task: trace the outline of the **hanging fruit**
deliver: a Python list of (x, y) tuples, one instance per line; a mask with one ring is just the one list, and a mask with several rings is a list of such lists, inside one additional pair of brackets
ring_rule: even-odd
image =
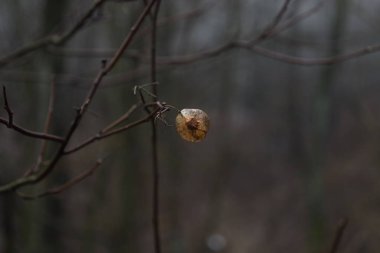
[(176, 129), (178, 133), (184, 140), (192, 142), (198, 142), (204, 139), (208, 131), (209, 127), (209, 118), (207, 114), (203, 111), (199, 109), (182, 109), (176, 118)]

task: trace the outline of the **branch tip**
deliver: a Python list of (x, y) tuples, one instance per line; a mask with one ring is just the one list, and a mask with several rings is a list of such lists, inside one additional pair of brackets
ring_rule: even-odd
[(7, 96), (6, 88), (7, 87), (3, 85), (3, 94), (4, 104), (4, 108), (8, 115), (8, 118), (7, 127), (10, 128), (13, 126), (13, 112), (10, 107), (9, 104)]

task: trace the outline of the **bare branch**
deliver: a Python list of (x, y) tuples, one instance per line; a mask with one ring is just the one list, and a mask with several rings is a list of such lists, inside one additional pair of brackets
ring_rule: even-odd
[(273, 20), (267, 27), (268, 28), (264, 29), (262, 33), (257, 37), (256, 41), (261, 41), (269, 37), (278, 25), (286, 12), (286, 11), (291, 0), (284, 0), (284, 3), (277, 14), (276, 15)]
[(135, 104), (131, 106), (127, 112), (104, 128), (104, 129), (101, 130), (101, 133), (104, 133), (109, 131), (113, 128), (120, 124), (130, 117), (131, 114), (138, 108), (138, 104)]
[(289, 1), (285, 1), (282, 7), (272, 23), (256, 39), (252, 40), (230, 41), (220, 46), (203, 52), (180, 56), (158, 57), (157, 60), (157, 64), (162, 65), (168, 65), (189, 64), (201, 60), (218, 56), (232, 49), (241, 48), (247, 49), (265, 57), (291, 64), (308, 66), (321, 65), (330, 65), (339, 63), (357, 58), (380, 51), (380, 44), (375, 44), (344, 54), (325, 57), (309, 58), (293, 56), (261, 47), (257, 46), (257, 45), (261, 40), (270, 38), (298, 23), (318, 11), (326, 2), (326, 0), (324, 0), (308, 10), (290, 19), (282, 26), (276, 28), (279, 24), (279, 22), (284, 14)]
[(285, 20), (283, 25), (279, 26), (273, 31), (269, 37), (272, 37), (282, 32), (299, 23), (303, 20), (310, 17), (311, 16), (316, 13), (322, 8), (324, 4), (326, 4), (328, 0), (323, 0), (321, 1), (309, 9), (303, 12), (296, 15), (289, 19), (289, 20), (286, 21)]
[(233, 41), (212, 49), (203, 52), (180, 56), (164, 57), (158, 57), (158, 64), (164, 65), (168, 65), (189, 64), (198, 61), (218, 56), (232, 49), (241, 48), (249, 50), (259, 55), (279, 61), (291, 64), (307, 66), (326, 65), (330, 65), (340, 63), (365, 56), (369, 54), (380, 52), (380, 44), (375, 44), (344, 54), (326, 57), (312, 58), (298, 57), (271, 50), (266, 48), (253, 45), (251, 41), (242, 41)]
[[(40, 133), (41, 132), (36, 132), (29, 130), (26, 129), (15, 124), (12, 124), (10, 128), (24, 135), (35, 138), (49, 140), (49, 141), (53, 141), (61, 143), (64, 141), (62, 137), (50, 134)], [(0, 123), (1, 123), (5, 125), (9, 125), (9, 121), (3, 118), (0, 118)]]
[[(48, 140), (60, 143), (64, 143), (64, 139), (62, 137), (50, 134), (42, 133), (29, 130), (17, 125), (13, 123), (12, 124), (10, 128), (24, 135), (35, 138)], [(9, 128), (9, 120), (5, 119), (0, 117), (0, 123), (1, 123), (8, 126)]]
[(92, 175), (95, 170), (101, 165), (102, 161), (98, 160), (95, 165), (84, 171), (80, 174), (72, 179), (61, 185), (50, 189), (44, 192), (40, 193), (36, 195), (28, 195), (21, 192), (17, 192), (20, 197), (27, 200), (32, 200), (44, 197), (51, 195), (58, 194), (68, 189), (82, 181), (91, 175)]
[(65, 152), (65, 149), (73, 134), (77, 128), (80, 122), (88, 107), (93, 99), (100, 84), (103, 79), (113, 68), (121, 57), (126, 48), (128, 47), (138, 30), (147, 15), (155, 2), (155, 0), (152, 0), (149, 5), (146, 6), (138, 18), (136, 22), (132, 27), (130, 31), (113, 57), (110, 62), (106, 67), (102, 68), (93, 82), (92, 86), (88, 94), (79, 110), (78, 110), (75, 118), (60, 148), (57, 152), (49, 166), (40, 173), (38, 177), (38, 181), (42, 179), (52, 171), (62, 156)]
[(18, 58), (28, 54), (38, 49), (46, 47), (50, 45), (59, 45), (64, 43), (77, 33), (85, 24), (88, 19), (92, 16), (94, 12), (104, 4), (107, 0), (98, 0), (94, 2), (94, 3), (70, 30), (60, 35), (54, 34), (38, 40), (20, 48), (13, 52), (1, 58), (0, 59), (0, 68), (5, 66), (14, 60)]
[[(114, 53), (115, 49), (103, 49), (73, 48), (67, 48), (63, 49), (57, 48), (47, 48), (48, 52), (54, 55), (62, 56), (75, 57), (97, 57), (99, 58), (108, 57)], [(171, 16), (161, 18), (157, 20), (157, 27), (159, 27), (177, 22), (181, 20), (199, 16), (212, 8), (215, 4), (216, 6), (217, 2), (212, 0), (204, 3), (200, 6), (191, 10)], [(124, 57), (139, 58), (148, 58), (143, 56), (136, 50), (129, 50), (124, 53)], [(148, 26), (140, 29), (137, 37), (141, 37), (145, 36), (147, 32), (150, 32), (152, 28)]]
[[(132, 40), (136, 34), (145, 18), (149, 13), (156, 0), (152, 0), (144, 9), (132, 27), (122, 43), (107, 66), (102, 67), (98, 74), (94, 80), (91, 87), (80, 108), (77, 112), (75, 117), (68, 131), (59, 148), (54, 156), (50, 161), (49, 165), (40, 170), (35, 174), (17, 179), (1, 187), (0, 188), (0, 192), (15, 190), (20, 187), (29, 184), (36, 183), (43, 179), (53, 171), (57, 164), (65, 153), (65, 150), (70, 140), (80, 123), (90, 104), (94, 97), (99, 86), (103, 79), (114, 67), (119, 60), (126, 49), (130, 44)], [(104, 0), (98, 2), (102, 3)]]

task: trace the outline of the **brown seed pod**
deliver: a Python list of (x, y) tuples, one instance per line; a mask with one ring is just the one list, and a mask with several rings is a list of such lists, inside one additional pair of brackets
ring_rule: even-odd
[(209, 128), (209, 119), (207, 114), (203, 111), (199, 109), (182, 109), (176, 118), (176, 127), (177, 131), (181, 137), (185, 140), (192, 142), (198, 142), (205, 138), (206, 135)]

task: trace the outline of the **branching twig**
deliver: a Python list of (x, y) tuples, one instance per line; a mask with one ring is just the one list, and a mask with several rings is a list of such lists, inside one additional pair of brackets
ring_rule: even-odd
[[(93, 49), (83, 48), (69, 49), (47, 48), (48, 52), (52, 54), (61, 56), (78, 57), (107, 57), (111, 55), (115, 51), (112, 49)], [(159, 27), (167, 24), (171, 24), (186, 19), (190, 18), (195, 17), (204, 13), (211, 9), (213, 5), (217, 4), (217, 2), (212, 0), (204, 3), (200, 6), (196, 8), (182, 13), (167, 17), (161, 18), (157, 20), (157, 27)], [(125, 57), (141, 58), (140, 52), (131, 50), (125, 53)], [(152, 28), (148, 26), (145, 28), (140, 29), (138, 37), (142, 37), (146, 35), (146, 33), (150, 32)]]
[(152, 0), (149, 5), (146, 6), (142, 12), (126, 37), (119, 48), (115, 53), (113, 57), (110, 61), (108, 65), (101, 69), (94, 81), (90, 90), (82, 105), (78, 111), (74, 120), (69, 130), (63, 143), (50, 164), (44, 171), (42, 171), (37, 180), (40, 180), (50, 173), (56, 165), (64, 153), (65, 149), (73, 134), (77, 128), (86, 111), (94, 97), (99, 86), (104, 77), (112, 70), (121, 57), (126, 48), (128, 47), (138, 30), (146, 16), (147, 16), (155, 1), (156, 0)]
[(79, 31), (85, 24), (88, 19), (92, 17), (93, 13), (104, 4), (107, 0), (98, 0), (94, 2), (94, 3), (78, 21), (72, 28), (65, 33), (61, 34), (56, 34), (50, 35), (44, 38), (40, 39), (20, 48), (6, 56), (0, 58), (0, 68), (10, 63), (14, 60), (25, 55), (30, 53), (38, 49), (46, 47), (50, 45), (59, 45), (64, 43), (68, 40)]
[(266, 29), (264, 29), (262, 33), (257, 37), (256, 42), (261, 41), (271, 36), (273, 31), (274, 31), (280, 22), (286, 12), (286, 11), (291, 0), (285, 0), (283, 5), (282, 6), (279, 11), (273, 19), (273, 21), (268, 25)]
[(76, 152), (85, 147), (93, 143), (93, 142), (101, 140), (107, 138), (125, 131), (139, 125), (149, 121), (152, 117), (153, 119), (157, 112), (157, 110), (156, 110), (145, 117), (141, 119), (113, 130), (110, 129), (110, 128), (101, 130), (98, 134), (92, 137), (91, 137), (84, 141), (80, 144), (64, 152), (64, 155), (67, 155)]
[(44, 192), (40, 193), (36, 195), (31, 195), (25, 194), (21, 192), (17, 192), (20, 197), (27, 200), (33, 200), (39, 198), (45, 197), (51, 195), (58, 194), (68, 189), (82, 181), (88, 177), (101, 165), (102, 161), (98, 160), (95, 165), (84, 171), (82, 173), (63, 184), (59, 186), (50, 189)]
[(315, 13), (319, 11), (328, 0), (321, 0), (321, 1), (309, 9), (304, 11), (305, 12), (300, 13), (285, 21), (283, 25), (280, 25), (272, 32), (270, 37), (272, 37), (282, 32), (299, 23), (303, 20), (310, 17), (311, 16)]
[(18, 125), (14, 123), (13, 116), (13, 112), (9, 105), (7, 94), (5, 86), (3, 86), (3, 90), (4, 108), (6, 111), (8, 115), (8, 119), (7, 119), (0, 117), (0, 123), (6, 125), (7, 127), (12, 129), (24, 135), (31, 137), (40, 139), (53, 141), (56, 142), (63, 143), (64, 139), (61, 137), (44, 132), (42, 133), (29, 130)]
[(268, 39), (282, 32), (313, 14), (321, 8), (327, 1), (322, 1), (310, 9), (290, 19), (281, 26), (279, 24), (280, 19), (287, 7), (288, 1), (286, 1), (280, 11), (276, 16), (275, 20), (254, 40), (248, 40), (230, 41), (220, 46), (203, 52), (180, 56), (158, 57), (157, 64), (162, 65), (168, 65), (189, 64), (198, 61), (218, 56), (230, 50), (238, 48), (246, 49), (268, 58), (291, 64), (307, 66), (324, 65), (331, 65), (347, 61), (380, 51), (380, 44), (375, 44), (344, 54), (332, 56), (315, 58), (309, 58), (293, 56), (261, 47), (257, 46), (258, 43), (264, 39)]
[[(167, 56), (157, 57), (157, 65), (168, 65), (189, 64), (198, 61), (218, 56), (232, 49), (241, 48), (247, 49), (262, 56), (283, 62), (291, 64), (308, 66), (323, 65), (330, 65), (339, 63), (357, 58), (380, 51), (380, 44), (374, 44), (345, 54), (325, 57), (311, 58), (300, 57), (289, 55), (269, 49), (257, 46), (257, 43), (265, 39), (268, 39), (288, 29), (313, 14), (321, 8), (327, 1), (322, 1), (313, 7), (287, 21), (281, 26), (279, 23), (290, 1), (286, 1), (280, 11), (276, 16), (274, 20), (256, 39), (249, 41), (250, 40), (230, 41), (220, 46), (203, 52), (180, 56)], [(132, 57), (141, 58), (147, 58), (131, 51), (128, 56)], [(108, 54), (108, 50), (105, 50), (104, 54)]]
[[(36, 183), (43, 179), (53, 171), (57, 164), (63, 156), (65, 154), (65, 150), (74, 133), (78, 127), (82, 119), (94, 97), (98, 88), (101, 83), (103, 79), (114, 67), (119, 60), (126, 49), (130, 44), (132, 40), (136, 34), (145, 18), (149, 13), (156, 0), (152, 0), (144, 9), (132, 27), (117, 51), (107, 65), (102, 68), (94, 80), (90, 89), (81, 106), (77, 111), (76, 115), (66, 135), (56, 153), (50, 161), (49, 165), (38, 171), (38, 173), (30, 175), (31, 176), (22, 177), (5, 185), (0, 187), (0, 192), (15, 190), (20, 187), (29, 184)], [(104, 1), (99, 1), (96, 3), (101, 3)]]

